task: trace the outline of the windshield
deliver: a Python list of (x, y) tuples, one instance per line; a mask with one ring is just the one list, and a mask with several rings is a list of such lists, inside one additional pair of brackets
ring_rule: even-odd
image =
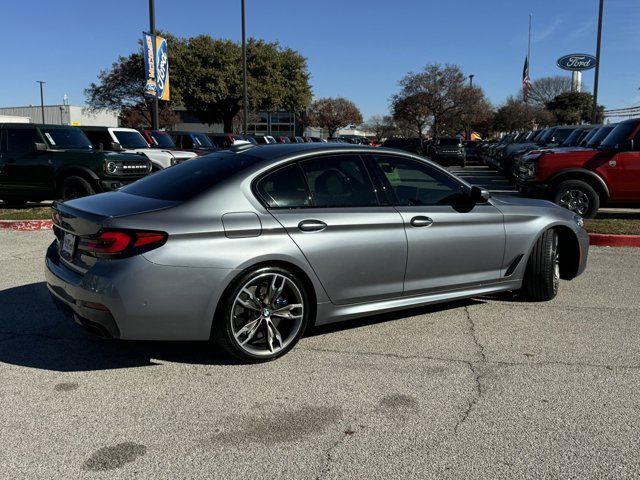
[(585, 131), (580, 129), (576, 129), (564, 140), (566, 141), (562, 142), (561, 146), (566, 147), (574, 146), (578, 144), (584, 132)]
[(202, 133), (203, 134), (193, 134), (191, 135), (195, 144), (199, 145), (200, 147), (207, 148), (213, 148), (214, 146), (210, 139), (209, 138), (206, 134)]
[(592, 136), (587, 143), (586, 147), (594, 148), (598, 147), (601, 143), (611, 132), (615, 127), (615, 125), (611, 125), (609, 126), (604, 126), (598, 129), (597, 133)]
[(175, 144), (171, 138), (166, 132), (161, 132), (156, 131), (152, 132), (148, 132), (153, 141), (155, 146), (163, 148), (175, 148)]
[(151, 198), (181, 202), (189, 200), (208, 190), (224, 180), (261, 161), (256, 157), (240, 155), (229, 152), (224, 153), (216, 153), (196, 158), (145, 177), (120, 190), (126, 193)]
[(88, 150), (93, 148), (91, 143), (86, 136), (80, 129), (72, 127), (67, 128), (43, 128), (42, 132), (49, 144), (54, 148), (67, 149), (83, 149)]
[(579, 145), (582, 146), (586, 146), (590, 141), (602, 128), (603, 127), (597, 127), (588, 132), (586, 136), (582, 139)]
[(438, 140), (439, 145), (453, 145), (457, 146), (461, 143), (459, 139), (453, 138), (442, 138)]
[(556, 129), (557, 128), (551, 128), (546, 131), (546, 133), (539, 138), (539, 144), (541, 145), (545, 145), (550, 139), (553, 135)]
[(606, 148), (616, 148), (621, 147), (624, 142), (629, 136), (631, 132), (635, 130), (637, 126), (637, 121), (631, 122), (624, 122), (617, 125), (601, 143), (599, 147)]
[(150, 148), (143, 136), (139, 132), (135, 131), (117, 131), (117, 130), (113, 132), (121, 146), (127, 149), (133, 149)]

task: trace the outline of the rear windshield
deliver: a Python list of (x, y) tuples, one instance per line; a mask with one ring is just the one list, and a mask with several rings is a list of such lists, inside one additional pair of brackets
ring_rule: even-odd
[(126, 193), (155, 199), (182, 202), (192, 199), (228, 178), (257, 163), (261, 160), (252, 156), (240, 155), (228, 152), (203, 156), (166, 169), (145, 177), (120, 190)]

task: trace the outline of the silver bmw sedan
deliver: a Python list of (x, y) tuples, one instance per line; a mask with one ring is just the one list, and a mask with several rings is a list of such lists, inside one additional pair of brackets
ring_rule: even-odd
[(244, 145), (186, 162), (137, 181), (121, 190), (54, 204), (54, 240), (46, 254), (47, 285), (56, 303), (90, 331), (112, 338), (143, 340), (212, 340), (212, 346), (247, 362), (271, 360), (288, 352), (309, 327), (388, 311), (506, 291), (518, 291), (532, 301), (551, 300), (557, 293), (560, 279), (570, 280), (585, 271), (589, 242), (580, 217), (549, 202), (523, 198), (492, 198), (489, 193), (461, 180), (428, 160), (400, 151), (343, 144), (304, 144), (256, 146)]

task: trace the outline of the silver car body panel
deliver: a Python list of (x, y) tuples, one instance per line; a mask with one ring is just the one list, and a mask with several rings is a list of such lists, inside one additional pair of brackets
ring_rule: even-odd
[[(56, 242), (49, 248), (46, 276), (50, 289), (61, 289), (74, 299), (105, 304), (113, 314), (123, 339), (174, 340), (208, 340), (218, 301), (240, 272), (257, 265), (278, 263), (297, 270), (307, 279), (316, 303), (316, 325), (362, 316), (520, 288), (529, 253), (538, 237), (547, 229), (556, 226), (572, 231), (580, 245), (580, 273), (585, 266), (589, 238), (573, 219), (573, 214), (549, 202), (522, 198), (494, 198), (463, 213), (449, 206), (419, 207), (392, 207), (267, 209), (253, 192), (252, 182), (277, 166), (302, 158), (328, 153), (387, 154), (423, 161), (453, 177), (435, 164), (420, 157), (395, 150), (338, 144), (309, 144), (255, 147), (272, 155), (188, 202), (180, 203), (138, 197), (124, 192), (111, 192), (66, 202), (59, 208), (79, 212), (106, 228), (161, 230), (170, 234), (167, 242), (160, 248), (123, 260), (98, 260), (85, 271), (73, 271), (61, 262), (56, 263)], [(326, 223), (326, 228), (312, 232), (302, 232), (297, 225), (307, 219)], [(429, 226), (413, 227), (410, 220), (415, 216), (427, 216), (433, 221)], [(525, 257), (507, 278), (506, 271), (518, 256)], [(253, 153), (251, 148), (237, 155)]]

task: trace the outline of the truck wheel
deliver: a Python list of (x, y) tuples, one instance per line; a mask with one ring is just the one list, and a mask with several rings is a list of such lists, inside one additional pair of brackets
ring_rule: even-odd
[(25, 199), (16, 198), (10, 197), (6, 197), (1, 200), (3, 201), (5, 206), (10, 207), (20, 207), (24, 206), (27, 202), (27, 200)]
[(600, 206), (600, 199), (598, 194), (590, 184), (580, 180), (569, 180), (561, 183), (555, 188), (553, 196), (553, 202), (585, 218), (594, 218)]
[(96, 192), (88, 181), (81, 177), (77, 176), (71, 176), (63, 179), (61, 190), (61, 196), (63, 200), (68, 200), (82, 197), (92, 195)]
[(528, 299), (535, 301), (547, 301), (553, 299), (557, 294), (560, 277), (560, 269), (558, 249), (558, 235), (552, 228), (543, 233), (541, 237), (536, 241), (529, 257), (523, 282), (523, 292)]

